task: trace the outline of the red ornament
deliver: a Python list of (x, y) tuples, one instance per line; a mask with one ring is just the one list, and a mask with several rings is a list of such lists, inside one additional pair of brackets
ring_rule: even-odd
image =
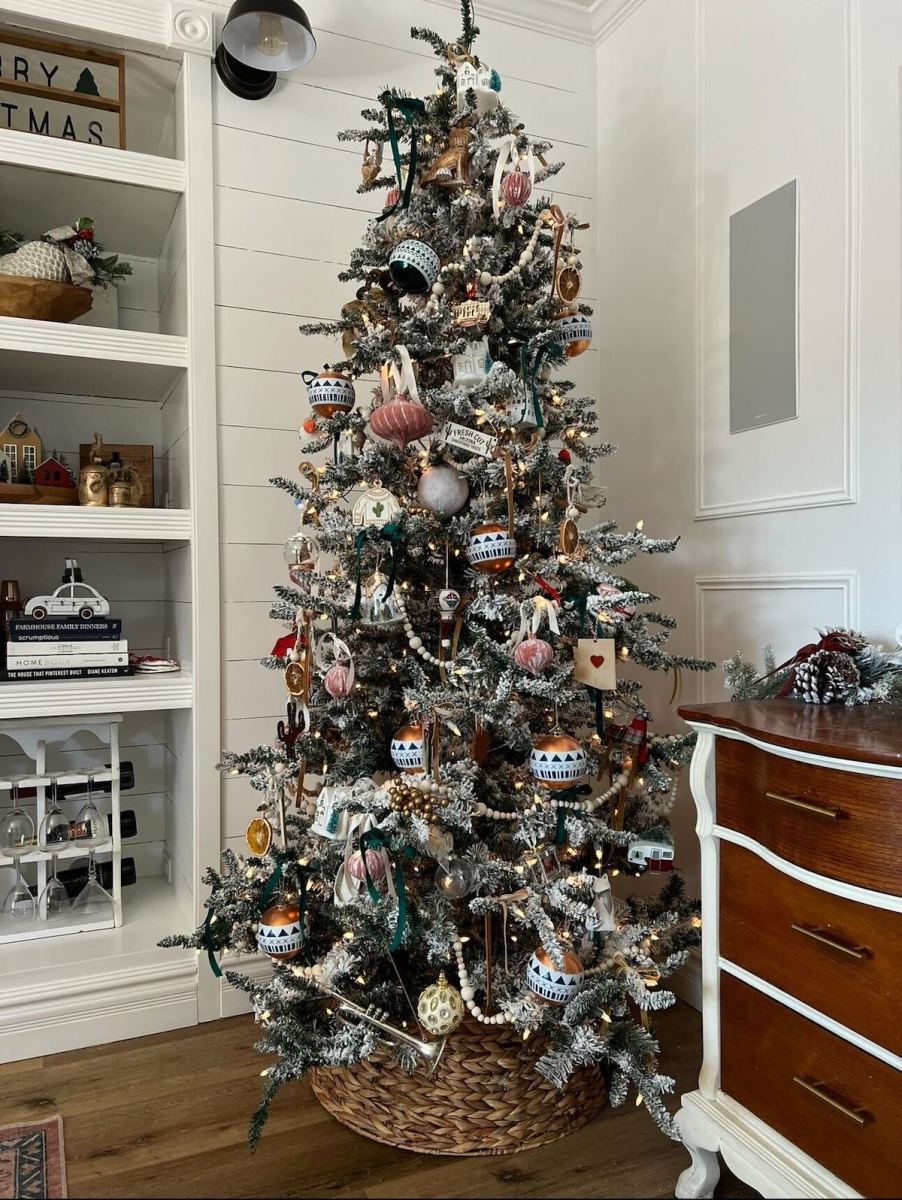
[[(271, 657), (283, 659), (287, 658), (296, 647), (298, 639), (296, 631), (292, 631), (277, 640), (271, 651)], [(302, 633), (301, 640), (301, 647), (305, 646), (305, 640)]]
[(346, 665), (336, 662), (326, 673), (324, 677), (324, 686), (329, 695), (336, 699), (345, 699), (350, 694), (353, 684), (351, 671)]
[(370, 418), (370, 429), (379, 437), (395, 445), (399, 451), (403, 451), (409, 443), (428, 435), (433, 430), (433, 418), (423, 405), (413, 401), (407, 393), (401, 393), (374, 410)]
[(558, 456), (559, 460), (568, 466), (572, 460), (572, 456), (569, 450), (564, 448), (559, 451)]
[(532, 675), (537, 676), (553, 661), (554, 655), (552, 647), (544, 640), (530, 635), (518, 645), (514, 653), (515, 662), (523, 669), (529, 671)]
[(93, 240), (93, 228), (86, 228), (79, 231), (77, 235), (78, 240), (87, 241)]
[(313, 417), (309, 417), (304, 420), (302, 427), (305, 433), (312, 435), (317, 432), (317, 426), (316, 421)]
[(466, 285), (466, 294), (468, 299), (474, 300), (478, 298), (478, 286), (476, 280), (471, 280)]
[(501, 183), (501, 192), (506, 203), (512, 207), (519, 207), (526, 203), (530, 197), (532, 190), (530, 175), (516, 167), (504, 177)]

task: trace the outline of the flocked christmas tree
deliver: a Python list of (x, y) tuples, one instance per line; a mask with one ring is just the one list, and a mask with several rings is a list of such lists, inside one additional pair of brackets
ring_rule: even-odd
[[(663, 673), (710, 666), (666, 651), (673, 622), (623, 571), (635, 556), (671, 552), (677, 543), (583, 518), (603, 500), (590, 483), (611, 445), (598, 444), (596, 404), (559, 374), (590, 342), (589, 308), (578, 303), (580, 221), (551, 202), (549, 182), (559, 169), (501, 101), (501, 80), (477, 56), (469, 0), (463, 0), (463, 35), (457, 44), (414, 28), (436, 53), (438, 87), (424, 102), (389, 89), (342, 140), (365, 143), (362, 191), (388, 197), (342, 277), (360, 288), (337, 322), (304, 327), (305, 334), (340, 336), (346, 357), (307, 382), (313, 415), (301, 427), (306, 452), (322, 457), (296, 480), (274, 480), (298, 505), (302, 526), (285, 548), (292, 586), (277, 586), (273, 616), (290, 628), (265, 664), (285, 673), (289, 709), (274, 744), (223, 757), (226, 772), (246, 776), (261, 798), (248, 830), (249, 857), (226, 854), (220, 872), (209, 870), (208, 920), (195, 935), (167, 940), (216, 952), (261, 949), (276, 961), (270, 982), (228, 976), (249, 994), (265, 1033), (259, 1049), (275, 1057), (251, 1130), (255, 1141), (277, 1088), (319, 1065), (350, 1066), (377, 1050), (379, 1029), (336, 1012), (335, 996), (383, 1010), (390, 1025), (424, 1037), (453, 1037), (462, 1012), (517, 1043), (536, 1033), (536, 1070), (559, 1086), (589, 1062), (607, 1068), (614, 1103), (634, 1089), (663, 1130), (672, 1132), (648, 1014), (674, 1001), (660, 982), (680, 966), (697, 936), (698, 914), (672, 873), (650, 898), (613, 901), (610, 879), (673, 865), (668, 818), (689, 738), (650, 735), (639, 683), (616, 673), (629, 662)], [(417, 1052), (397, 1041), (395, 1070), (417, 1069)], [(381, 380), (364, 401), (363, 376)], [(460, 991), (435, 989), (441, 972)]]

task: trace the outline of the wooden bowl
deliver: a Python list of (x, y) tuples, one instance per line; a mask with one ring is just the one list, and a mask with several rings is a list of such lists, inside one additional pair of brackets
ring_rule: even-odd
[(68, 323), (90, 311), (93, 301), (92, 289), (40, 279), (19, 277), (0, 274), (0, 316), (5, 316)]

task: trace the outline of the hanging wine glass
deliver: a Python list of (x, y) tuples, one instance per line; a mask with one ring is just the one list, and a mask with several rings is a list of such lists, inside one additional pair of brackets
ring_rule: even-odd
[(96, 847), (109, 841), (109, 826), (107, 818), (102, 814), (93, 801), (92, 789), (93, 785), (93, 776), (87, 776), (88, 799), (78, 814), (72, 834), (72, 838), (81, 846), (90, 847)]
[(0, 823), (0, 853), (15, 860), (16, 874), (15, 882), (6, 895), (0, 917), (4, 921), (32, 920), (35, 913), (35, 900), (21, 875), (21, 857), (34, 849), (35, 834), (34, 823), (28, 813), (18, 807), (17, 789), (13, 789), (13, 798), (15, 807), (4, 815)]
[(55, 854), (51, 860), (51, 873), (42, 892), (38, 902), (38, 912), (41, 919), (46, 920), (66, 912), (70, 904), (69, 896), (64, 885), (57, 875), (57, 858)]
[(90, 849), (87, 881), (72, 903), (72, 913), (81, 916), (97, 917), (112, 916), (113, 912), (113, 896), (103, 888), (97, 878), (94, 850)]
[(57, 782), (54, 778), (52, 782), (52, 802), (51, 807), (42, 820), (38, 834), (38, 846), (43, 851), (54, 851), (70, 841), (71, 833), (68, 819), (58, 804), (57, 795)]

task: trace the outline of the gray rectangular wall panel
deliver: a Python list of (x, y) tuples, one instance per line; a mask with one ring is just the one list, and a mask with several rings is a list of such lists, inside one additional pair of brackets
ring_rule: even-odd
[(737, 433), (798, 417), (797, 379), (797, 279), (798, 272), (797, 181), (792, 181), (731, 216), (730, 221), (730, 433)]

